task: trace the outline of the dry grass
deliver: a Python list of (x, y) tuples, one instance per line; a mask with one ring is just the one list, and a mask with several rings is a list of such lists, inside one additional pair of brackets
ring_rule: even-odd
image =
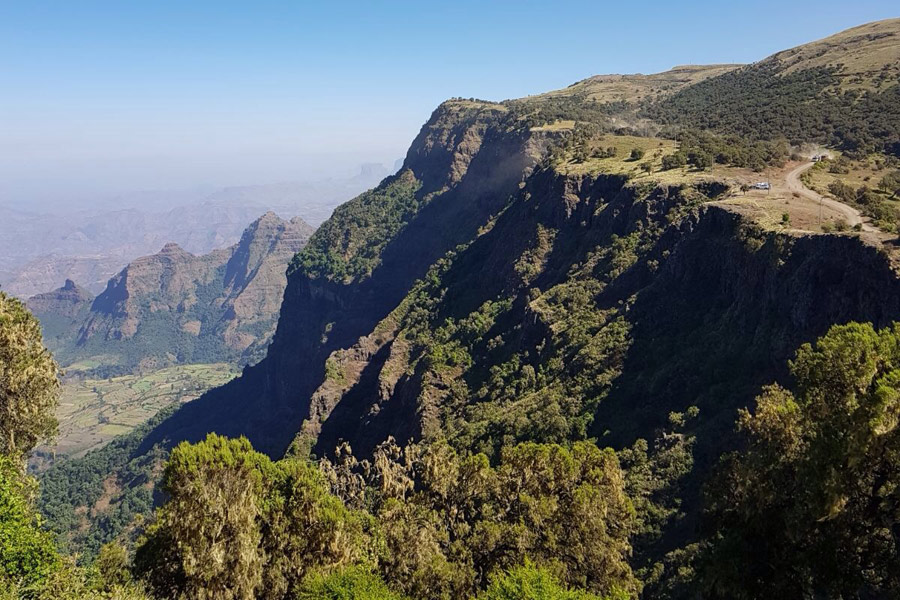
[(811, 68), (829, 66), (839, 67), (842, 81), (841, 88), (870, 89), (894, 84), (900, 72), (900, 17), (866, 24), (846, 30), (832, 36), (775, 54), (767, 60), (780, 62), (784, 73)]
[(722, 65), (700, 65), (678, 66), (669, 71), (649, 75), (637, 74), (625, 75), (615, 74), (594, 76), (571, 85), (566, 88), (531, 97), (535, 99), (572, 96), (577, 95), (600, 102), (611, 102), (622, 101), (635, 102), (648, 98), (663, 97), (702, 80), (719, 75), (739, 67), (741, 65), (724, 64)]

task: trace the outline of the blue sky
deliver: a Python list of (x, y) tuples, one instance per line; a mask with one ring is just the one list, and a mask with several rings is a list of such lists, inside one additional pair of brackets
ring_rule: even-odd
[(593, 74), (616, 72), (657, 72), (684, 63), (749, 62), (857, 24), (899, 15), (894, 1), (700, 3), (563, 1), (550, 2), (289, 2), (165, 1), (122, 2), (1, 0), (0, 15), (0, 203), (35, 203), (63, 198), (87, 201), (94, 195), (127, 190), (274, 182), (342, 174), (369, 160), (390, 163), (400, 156), (439, 101), (457, 95), (499, 100), (558, 88)]

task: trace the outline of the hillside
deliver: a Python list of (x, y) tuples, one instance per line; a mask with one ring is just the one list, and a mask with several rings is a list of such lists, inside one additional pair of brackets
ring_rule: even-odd
[[(346, 442), (358, 458), (373, 458), (394, 440), (402, 446), (420, 442), (467, 456), (484, 453), (483, 466), (499, 467), (518, 443), (564, 444), (588, 440), (613, 447), (626, 469), (639, 447), (691, 449), (692, 458), (669, 468), (676, 487), (662, 494), (670, 511), (647, 520), (627, 558), (645, 585), (645, 597), (696, 597), (659, 583), (693, 573), (690, 559), (700, 532), (701, 490), (722, 453), (740, 446), (734, 419), (769, 383), (788, 379), (788, 363), (801, 345), (821, 337), (835, 324), (866, 320), (881, 328), (900, 318), (900, 280), (882, 239), (848, 231), (824, 234), (820, 224), (798, 223), (802, 197), (738, 193), (765, 169), (788, 171), (791, 149), (780, 138), (891, 151), (899, 141), (898, 84), (889, 80), (863, 95), (839, 85), (841, 67), (830, 62), (841, 46), (871, 73), (889, 73), (895, 20), (876, 26), (875, 39), (845, 32), (842, 44), (816, 42), (774, 62), (675, 70), (659, 76), (585, 79), (572, 91), (500, 103), (456, 98), (439, 105), (413, 141), (400, 172), (338, 208), (291, 261), (276, 331), (264, 359), (230, 381), (122, 441), (126, 457), (105, 451), (62, 466), (48, 479), (58, 495), (91, 462), (119, 465), (115, 478), (124, 487), (135, 477), (128, 461), (141, 465), (181, 440), (200, 442), (210, 432), (247, 439), (270, 457), (331, 457)], [(196, 262), (173, 246), (161, 256), (119, 276), (92, 305), (105, 316), (82, 328), (86, 340), (136, 337), (147, 310), (179, 311), (178, 279), (163, 278), (168, 298), (152, 298), (142, 313), (129, 291), (132, 279), (159, 280), (165, 265)], [(78, 503), (89, 508), (99, 500), (99, 484)]]
[(106, 290), (88, 303), (88, 297), (70, 282), (60, 290), (30, 298), (28, 305), (46, 326), (48, 343), (62, 364), (75, 366), (79, 370), (115, 373), (192, 362), (246, 362), (260, 356), (273, 332), (285, 283), (284, 269), (291, 257), (303, 247), (313, 229), (299, 218), (286, 222), (272, 213), (267, 213), (252, 223), (244, 232), (239, 242), (232, 247), (197, 256), (172, 243), (166, 244), (159, 253), (135, 260), (109, 281)]
[(815, 142), (862, 154), (877, 150), (900, 154), (900, 19), (891, 19), (854, 28), (817, 42), (781, 52), (766, 59), (692, 85), (655, 104), (646, 106), (642, 115), (664, 124), (702, 128), (752, 139), (773, 139), (781, 137), (795, 144)]
[(526, 99), (539, 102), (562, 97), (579, 97), (600, 103), (612, 103), (621, 102), (634, 103), (646, 100), (657, 100), (704, 80), (729, 72), (741, 66), (734, 64), (720, 65), (686, 65), (676, 66), (668, 71), (654, 74), (619, 74), (597, 75), (570, 85), (566, 88), (531, 97)]

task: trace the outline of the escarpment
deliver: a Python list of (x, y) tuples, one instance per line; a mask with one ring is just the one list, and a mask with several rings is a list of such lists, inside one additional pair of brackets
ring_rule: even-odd
[[(736, 408), (746, 405), (766, 382), (775, 378), (798, 345), (819, 335), (832, 324), (860, 318), (885, 323), (900, 315), (894, 287), (897, 279), (884, 255), (851, 236), (765, 232), (747, 219), (709, 202), (725, 189), (714, 181), (669, 186), (635, 182), (616, 174), (566, 175), (538, 162), (545, 138), (535, 131), (505, 134), (490, 103), (462, 109), (451, 103), (440, 107), (416, 140), (400, 173), (338, 210), (293, 262), (276, 335), (266, 359), (229, 385), (213, 391), (161, 424), (145, 442), (201, 438), (207, 431), (248, 436), (257, 448), (279, 456), (291, 442), (325, 456), (343, 441), (364, 455), (390, 436), (400, 441), (444, 438), (461, 448), (489, 452), (516, 440), (558, 441), (599, 436), (619, 446), (651, 434), (672, 411), (701, 407), (700, 427), (730, 428)], [(713, 441), (701, 453), (717, 454), (722, 446)]]

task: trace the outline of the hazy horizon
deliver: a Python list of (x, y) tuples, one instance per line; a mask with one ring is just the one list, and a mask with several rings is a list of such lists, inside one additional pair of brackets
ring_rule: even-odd
[[(892, 16), (885, 2), (820, 2), (811, 7), (763, 2), (753, 6), (694, 3), (688, 6), (651, 2), (636, 10), (575, 0), (556, 4), (552, 11), (538, 3), (498, 2), (486, 5), (465, 1), (437, 7), (402, 1), (380, 6), (358, 2), (324, 6), (267, 1), (252, 7), (232, 4), (156, 2), (151, 5), (102, 2), (20, 3), (5, 7), (0, 22), (0, 74), (5, 84), (0, 106), (0, 205), (53, 210), (92, 206), (103, 199), (140, 190), (181, 190), (202, 187), (216, 188), (350, 176), (362, 163), (381, 163), (391, 169), (437, 104), (452, 95), (500, 100), (557, 89), (594, 74), (614, 72), (659, 72), (677, 64), (754, 61), (779, 50), (826, 36), (853, 25)], [(640, 36), (630, 27), (611, 26), (640, 17)]]

